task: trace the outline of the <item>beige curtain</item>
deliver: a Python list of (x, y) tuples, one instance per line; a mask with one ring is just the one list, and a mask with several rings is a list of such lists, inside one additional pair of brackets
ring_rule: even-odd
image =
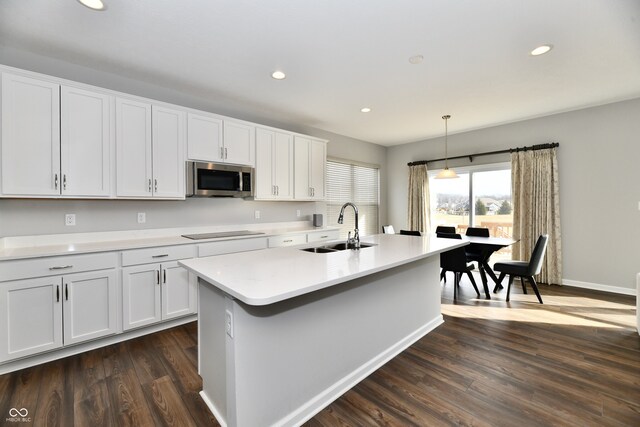
[(562, 284), (562, 276), (561, 229), (560, 222), (558, 169), (556, 148), (532, 150), (511, 153), (513, 211), (514, 221), (513, 238), (521, 240), (513, 246), (513, 260), (529, 260), (537, 239), (542, 234), (549, 234), (549, 239), (546, 254), (538, 281), (549, 284)]
[(430, 233), (430, 220), (429, 222), (430, 207), (429, 184), (426, 164), (414, 165), (409, 167), (408, 215), (408, 226), (410, 230), (416, 230), (425, 233)]

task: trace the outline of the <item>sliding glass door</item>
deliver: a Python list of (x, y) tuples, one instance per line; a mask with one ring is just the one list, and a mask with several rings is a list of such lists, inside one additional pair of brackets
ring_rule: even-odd
[[(458, 233), (465, 234), (468, 226), (488, 228), (492, 237), (512, 237), (513, 221), (511, 191), (511, 176), (510, 163), (497, 164), (467, 167), (455, 169), (460, 178), (456, 179), (435, 179), (438, 170), (429, 172), (429, 182), (431, 214), (431, 223), (434, 230), (437, 225), (455, 226)], [(498, 260), (511, 258), (510, 248), (504, 248), (490, 258), (494, 262)]]

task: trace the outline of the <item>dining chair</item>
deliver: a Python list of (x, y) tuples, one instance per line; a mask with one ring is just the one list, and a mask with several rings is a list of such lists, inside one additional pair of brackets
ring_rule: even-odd
[(455, 226), (441, 226), (441, 225), (436, 227), (436, 233), (449, 233), (454, 234), (456, 233), (456, 229)]
[(395, 233), (394, 229), (392, 225), (383, 225), (382, 228), (383, 233), (386, 234), (395, 234)]
[(400, 230), (400, 234), (403, 235), (420, 236), (422, 235), (420, 231), (408, 230)]
[[(469, 245), (465, 250), (468, 262), (482, 262), (485, 254), (478, 249), (477, 246)], [(489, 229), (481, 227), (468, 227), (466, 231), (466, 236), (486, 237), (490, 237)]]
[[(448, 271), (454, 272), (454, 301), (457, 297), (457, 290), (463, 273), (467, 274), (476, 292), (478, 297), (480, 297), (479, 291), (472, 273), (471, 271), (475, 268), (473, 264), (467, 264), (464, 246), (440, 253), (440, 266), (442, 270), (441, 274)], [(439, 233), (438, 237), (454, 239), (461, 239), (460, 234), (452, 233)]]
[(526, 289), (525, 278), (529, 281), (540, 303), (543, 304), (534, 276), (540, 273), (548, 241), (548, 235), (541, 235), (538, 239), (532, 253), (529, 261), (507, 261), (499, 262), (494, 265), (494, 270), (500, 272), (500, 276), (498, 279), (498, 283), (494, 289), (494, 293), (497, 291), (498, 285), (502, 283), (505, 275), (509, 275), (509, 280), (507, 292), (506, 301), (510, 300), (510, 289), (515, 277), (520, 277), (524, 294), (527, 294)]

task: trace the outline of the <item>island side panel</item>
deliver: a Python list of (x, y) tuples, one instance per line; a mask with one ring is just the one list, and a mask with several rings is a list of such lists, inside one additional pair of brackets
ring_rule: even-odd
[(198, 329), (198, 337), (199, 373), (203, 379), (203, 389), (200, 394), (205, 402), (221, 425), (225, 426), (227, 422), (227, 355), (225, 320), (226, 296), (222, 291), (198, 278), (199, 288)]
[(432, 256), (408, 264), (363, 277), (289, 300), (265, 306), (250, 306), (233, 299), (234, 338), (226, 340), (233, 348), (232, 372), (227, 371), (227, 380), (234, 375), (234, 385), (227, 385), (234, 395), (233, 404), (229, 399), (229, 420), (234, 419), (237, 426), (273, 425), (299, 425), (333, 401), (368, 375), (442, 322), (440, 307), (439, 256)]

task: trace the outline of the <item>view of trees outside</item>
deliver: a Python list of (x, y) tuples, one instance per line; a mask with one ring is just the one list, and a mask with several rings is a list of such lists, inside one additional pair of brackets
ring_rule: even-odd
[[(456, 226), (457, 233), (465, 234), (467, 227), (472, 226), (489, 228), (491, 237), (512, 237), (513, 223), (511, 189), (511, 173), (509, 169), (499, 170), (458, 173), (459, 179), (437, 179), (430, 177), (429, 184), (431, 208), (431, 222), (433, 229), (438, 225)], [(510, 248), (504, 248), (491, 257), (492, 262), (511, 258)], [(473, 185), (472, 192), (469, 183), (471, 179)], [(474, 211), (469, 211), (472, 206)]]

